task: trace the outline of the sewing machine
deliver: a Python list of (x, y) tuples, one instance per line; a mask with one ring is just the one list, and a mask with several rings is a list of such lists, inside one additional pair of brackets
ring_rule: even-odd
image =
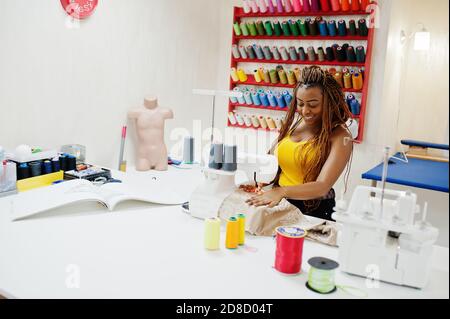
[(433, 246), (438, 236), (438, 230), (425, 222), (426, 214), (426, 204), (423, 210), (422, 220), (414, 221), (415, 214), (419, 212), (419, 207), (416, 203), (416, 195), (408, 191), (400, 191), (362, 186), (358, 186), (353, 194), (349, 207), (345, 209), (345, 202), (339, 200), (332, 218), (343, 226), (338, 239), (340, 269), (345, 272), (391, 283), (419, 288), (425, 287), (430, 269), (430, 262)]
[[(237, 157), (237, 170), (233, 172), (207, 168), (203, 169), (205, 179), (194, 191), (191, 196), (189, 203), (189, 211), (191, 216), (204, 219), (208, 218), (217, 217), (219, 209), (224, 199), (234, 191), (242, 184), (269, 183), (275, 178), (278, 168), (278, 162), (276, 157), (272, 155), (259, 155), (240, 153)], [(235, 181), (236, 174), (243, 178), (237, 185)]]

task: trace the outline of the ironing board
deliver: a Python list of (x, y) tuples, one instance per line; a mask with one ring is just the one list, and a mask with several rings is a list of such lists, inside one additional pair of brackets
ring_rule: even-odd
[[(449, 164), (444, 162), (439, 162), (413, 158), (408, 158), (408, 163), (403, 162), (392, 157), (389, 162), (388, 167), (386, 182), (425, 189), (449, 193)], [(381, 181), (383, 164), (382, 163), (362, 174), (362, 178), (365, 179), (372, 180), (372, 186), (376, 186), (376, 181)], [(402, 157), (401, 153), (397, 153), (393, 157)]]

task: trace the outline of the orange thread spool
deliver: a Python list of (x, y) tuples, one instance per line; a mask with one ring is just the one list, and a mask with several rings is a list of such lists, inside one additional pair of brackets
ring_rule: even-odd
[(360, 10), (360, 5), (359, 0), (352, 0), (351, 6), (351, 10), (355, 12)]
[(227, 222), (226, 229), (226, 248), (229, 249), (234, 249), (238, 248), (239, 238), (239, 224), (238, 220), (234, 217), (230, 217)]

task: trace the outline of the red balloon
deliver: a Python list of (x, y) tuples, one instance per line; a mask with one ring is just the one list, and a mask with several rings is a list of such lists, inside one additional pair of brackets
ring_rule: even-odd
[(69, 15), (77, 19), (83, 19), (88, 17), (92, 14), (96, 7), (98, 3), (98, 0), (60, 0), (61, 4), (68, 15)]

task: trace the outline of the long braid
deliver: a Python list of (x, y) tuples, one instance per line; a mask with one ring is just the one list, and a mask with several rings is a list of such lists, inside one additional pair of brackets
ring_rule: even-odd
[[(340, 85), (330, 73), (317, 66), (303, 68), (301, 78), (293, 92), (294, 97), (291, 102), (278, 138), (279, 142), (285, 138), (290, 131), (297, 126), (301, 119), (297, 111), (297, 92), (300, 87), (318, 87), (322, 89), (323, 97), (323, 110), (322, 121), (320, 131), (317, 135), (313, 137), (309, 144), (305, 145), (306, 149), (303, 156), (298, 155), (298, 161), (304, 172), (304, 183), (316, 181), (322, 168), (329, 155), (331, 147), (330, 137), (333, 131), (337, 126), (344, 125), (349, 118), (351, 118), (351, 113), (346, 103), (344, 94)], [(320, 203), (320, 200), (309, 200), (304, 202), (308, 211), (316, 209)], [(345, 188), (347, 187), (349, 168), (351, 164), (348, 164), (344, 178)], [(279, 173), (274, 183), (278, 185)], [(308, 156), (314, 151), (314, 156)], [(311, 158), (311, 160), (306, 159)]]

